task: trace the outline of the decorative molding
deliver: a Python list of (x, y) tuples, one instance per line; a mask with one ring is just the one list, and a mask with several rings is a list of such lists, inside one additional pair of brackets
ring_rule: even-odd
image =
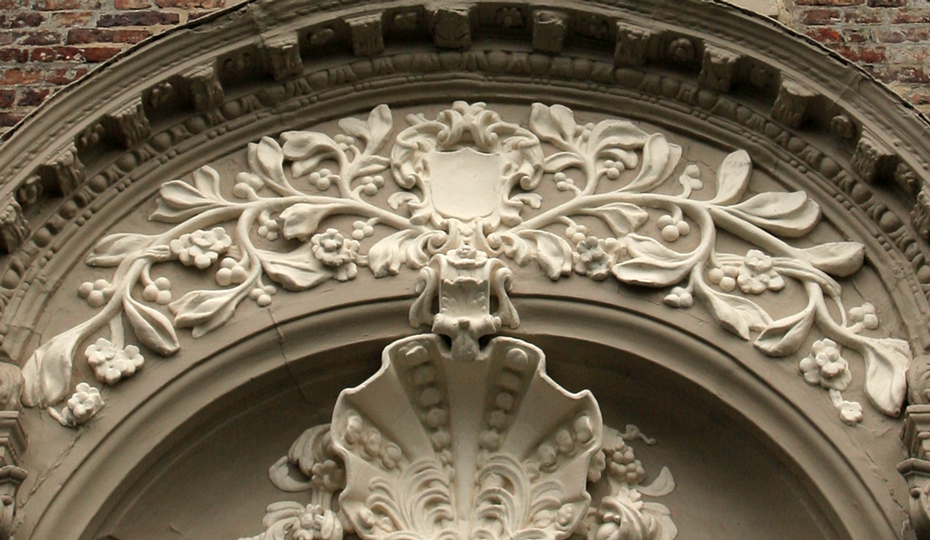
[(6, 253), (11, 253), (19, 248), (30, 234), (30, 229), (29, 224), (25, 220), (22, 213), (22, 207), (12, 197), (4, 201), (0, 201), (0, 249)]
[[(85, 169), (79, 157), (76, 145), (72, 143), (61, 150), (48, 162), (38, 168), (39, 175), (43, 180), (45, 185), (52, 188), (52, 192), (66, 196), (74, 192), (85, 180)], [(34, 203), (41, 190), (32, 196), (23, 196), (19, 201), (24, 203), (26, 198)]]
[(148, 138), (151, 132), (149, 121), (145, 114), (140, 96), (103, 117), (103, 123), (108, 133), (127, 149)]
[(303, 73), (303, 64), (300, 55), (298, 34), (290, 32), (263, 39), (265, 53), (271, 73), (275, 81), (280, 81)]
[[(897, 416), (906, 394), (905, 374), (911, 355), (906, 341), (861, 335), (879, 325), (868, 305), (851, 309), (848, 318), (834, 319), (828, 304), (845, 311), (835, 279), (856, 273), (864, 261), (863, 246), (850, 242), (834, 242), (798, 249), (778, 237), (803, 237), (820, 221), (820, 208), (803, 192), (758, 194), (743, 201), (753, 167), (745, 150), (731, 153), (718, 168), (713, 194), (706, 194), (700, 167), (689, 163), (678, 172), (682, 150), (657, 133), (650, 134), (621, 119), (579, 126), (567, 107), (534, 105), (526, 128), (506, 121), (483, 105), (459, 102), (432, 120), (415, 114), (389, 146), (393, 119), (387, 106), (376, 107), (365, 122), (351, 117), (339, 122), (342, 133), (333, 137), (313, 132), (284, 132), (282, 145), (268, 137), (249, 145), (247, 170), (236, 175), (232, 201), (222, 194), (220, 174), (208, 166), (195, 171), (193, 185), (179, 180), (163, 184), (154, 220), (177, 225), (158, 235), (123, 233), (103, 238), (86, 260), (91, 265), (117, 268), (113, 281), (88, 284), (80, 292), (92, 306), (103, 308), (92, 319), (44, 343), (24, 365), (26, 405), (47, 407), (61, 400), (68, 388), (77, 344), (103, 327), (119, 328), (125, 317), (140, 343), (157, 354), (170, 355), (180, 348), (175, 328), (192, 327), (195, 338), (223, 325), (245, 297), (267, 306), (278, 289), (265, 278), (288, 290), (305, 290), (331, 279), (350, 281), (364, 265), (378, 278), (398, 273), (403, 266), (415, 269), (453, 264), (451, 259), (430, 257), (467, 247), (488, 257), (507, 257), (522, 267), (534, 262), (553, 281), (575, 272), (598, 281), (612, 276), (624, 284), (670, 289), (664, 303), (685, 310), (699, 300), (726, 330), (752, 343), (762, 353), (778, 357), (796, 354), (815, 324), (838, 354), (841, 347), (858, 352), (866, 363), (865, 393), (880, 412)], [(170, 281), (150, 277), (153, 266), (171, 261), (214, 274), (219, 290), (194, 290), (171, 302)], [(790, 278), (809, 296), (805, 308), (776, 320), (754, 298), (780, 291)], [(821, 367), (817, 350), (800, 368), (808, 381), (839, 393), (849, 383), (845, 363), (840, 385), (834, 360)], [(716, 251), (718, 228), (758, 247), (743, 254)], [(544, 178), (569, 197), (567, 202), (549, 206), (536, 189)], [(279, 237), (302, 243), (290, 253), (254, 245), (248, 230), (273, 244)], [(355, 216), (354, 230), (324, 229), (319, 224), (332, 215)], [(388, 198), (389, 210), (367, 200), (385, 188), (387, 175), (399, 189)], [(833, 395), (845, 421), (862, 418), (851, 410), (859, 406)], [(607, 234), (600, 237), (577, 221), (581, 218), (598, 220)], [(485, 327), (476, 323), (461, 350), (471, 349)], [(366, 251), (360, 242), (375, 235), (375, 227), (396, 231), (370, 243)], [(682, 249), (678, 240), (694, 233), (697, 241)], [(141, 302), (132, 296), (137, 283), (146, 289)], [(173, 320), (151, 304), (168, 304)], [(423, 291), (436, 279), (425, 269)], [(557, 150), (547, 157), (540, 143), (545, 142)], [(320, 165), (327, 159), (338, 163), (337, 171)], [(542, 210), (529, 220), (522, 216), (527, 209)], [(490, 281), (499, 298), (506, 290)], [(232, 237), (222, 225), (236, 223)], [(391, 145), (389, 159), (379, 152)], [(113, 344), (122, 339), (111, 330)]]
[(891, 150), (878, 140), (874, 135), (864, 131), (861, 135), (856, 147), (856, 149), (851, 161), (851, 165), (859, 176), (866, 182), (873, 183), (877, 181), (887, 165), (893, 159), (894, 154)]
[(900, 463), (897, 467), (898, 471), (904, 476), (909, 488), (908, 512), (911, 524), (918, 538), (922, 539), (930, 536), (930, 405), (908, 405), (905, 414), (904, 430), (902, 436), (904, 444), (908, 451), (910, 458)]
[(186, 97), (196, 111), (202, 112), (214, 109), (221, 105), (224, 100), (224, 91), (219, 79), (216, 68), (212, 65), (202, 66), (189, 70), (180, 76)]

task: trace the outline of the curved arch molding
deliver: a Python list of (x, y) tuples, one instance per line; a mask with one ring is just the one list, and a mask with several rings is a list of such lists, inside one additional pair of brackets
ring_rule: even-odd
[[(714, 532), (743, 537), (739, 515), (773, 537), (927, 538), (930, 462), (927, 457), (930, 203), (928, 122), (867, 75), (765, 18), (716, 2), (341, 2), (249, 1), (146, 41), (55, 97), (4, 138), (0, 152), (0, 284), (3, 408), (0, 538), (160, 538), (172, 531), (207, 538), (185, 515), (225, 503), (197, 495), (186, 511), (153, 501), (184, 498), (182, 476), (204, 482), (190, 491), (225, 493), (228, 511), (211, 514), (216, 538), (380, 537), (400, 531), (421, 536), (586, 535), (592, 540), (695, 538)], [(431, 504), (433, 530), (389, 517), (411, 469), (452, 502)], [(408, 428), (380, 424), (371, 400), (409, 404), (396, 418), (421, 419)], [(248, 468), (238, 492), (217, 471), (224, 458)], [(250, 430), (264, 441), (232, 452), (222, 441)], [(440, 379), (403, 378), (416, 362), (429, 362)], [(447, 388), (508, 395), (482, 405)], [(483, 376), (459, 367), (469, 362), (490, 368)], [(545, 498), (514, 495), (524, 483)], [(506, 386), (526, 368), (527, 387)], [(473, 416), (488, 426), (461, 432)], [(476, 469), (475, 494), (462, 473)]]

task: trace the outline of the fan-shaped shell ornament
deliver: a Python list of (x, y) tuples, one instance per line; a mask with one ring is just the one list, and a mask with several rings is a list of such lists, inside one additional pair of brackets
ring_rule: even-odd
[(456, 361), (442, 337), (422, 334), (395, 342), (384, 350), (382, 368), (361, 386), (343, 391), (336, 404), (331, 432), (334, 451), (345, 461), (347, 480), (339, 504), (356, 532), (364, 539), (456, 540), (477, 539), (562, 539), (570, 535), (591, 502), (585, 484), (591, 456), (601, 448), (602, 418), (591, 392), (568, 393), (545, 374), (543, 351), (528, 343), (507, 337), (493, 338), (473, 362)]

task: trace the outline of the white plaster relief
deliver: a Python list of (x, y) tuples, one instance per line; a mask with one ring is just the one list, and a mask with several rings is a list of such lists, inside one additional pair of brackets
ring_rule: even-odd
[[(900, 412), (906, 389), (905, 374), (911, 355), (906, 341), (862, 335), (869, 327), (846, 319), (836, 278), (852, 275), (863, 265), (863, 246), (852, 242), (832, 242), (799, 249), (781, 239), (805, 237), (820, 220), (820, 208), (802, 192), (764, 192), (744, 199), (751, 174), (750, 156), (742, 149), (730, 154), (719, 167), (712, 192), (695, 164), (686, 164), (677, 175), (682, 151), (659, 133), (648, 133), (622, 119), (578, 126), (568, 107), (534, 105), (526, 126), (508, 122), (482, 104), (457, 103), (431, 120), (422, 115), (407, 116), (409, 126), (392, 139), (393, 118), (387, 106), (376, 107), (366, 121), (348, 117), (339, 123), (343, 133), (289, 132), (248, 145), (248, 169), (235, 176), (232, 200), (221, 194), (221, 175), (208, 166), (195, 171), (192, 182), (174, 181), (162, 185), (158, 208), (150, 219), (175, 225), (157, 236), (121, 232), (104, 238), (87, 258), (89, 265), (116, 267), (113, 278), (86, 296), (102, 310), (90, 320), (44, 343), (24, 365), (24, 404), (49, 407), (67, 394), (76, 346), (112, 321), (127, 320), (140, 344), (164, 356), (179, 350), (176, 328), (191, 327), (196, 338), (224, 324), (245, 297), (268, 306), (279, 285), (291, 291), (310, 288), (331, 279), (349, 281), (365, 266), (378, 278), (397, 273), (404, 267), (424, 269), (434, 255), (454, 252), (463, 246), (492, 258), (508, 258), (522, 266), (535, 262), (554, 281), (575, 272), (597, 280), (611, 276), (626, 284), (670, 289), (665, 303), (682, 309), (700, 301), (725, 329), (753, 343), (762, 353), (776, 357), (797, 354), (815, 325), (825, 337), (865, 358), (865, 393), (878, 410), (891, 416)], [(190, 291), (171, 302), (170, 283), (150, 277), (151, 268), (171, 260), (214, 275), (220, 289)], [(754, 299), (779, 292), (788, 280), (798, 283), (809, 299), (802, 310), (776, 319)], [(717, 251), (717, 231), (725, 231), (755, 247), (743, 254)], [(537, 189), (542, 181), (553, 182), (569, 199), (550, 204)], [(351, 231), (320, 224), (337, 214), (356, 217)], [(389, 179), (400, 188), (389, 197), (387, 209), (373, 202)], [(602, 237), (589, 233), (584, 219), (598, 219), (610, 232)], [(141, 302), (131, 295), (136, 282), (145, 287)], [(172, 318), (156, 307), (167, 302)], [(453, 180), (452, 173), (468, 179), (468, 185)], [(830, 313), (830, 303), (838, 306), (839, 319)], [(544, 151), (542, 142), (557, 151)]]

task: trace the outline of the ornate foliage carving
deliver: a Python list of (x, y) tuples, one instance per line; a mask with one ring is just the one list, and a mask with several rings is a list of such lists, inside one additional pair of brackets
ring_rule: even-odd
[[(177, 180), (163, 185), (153, 220), (175, 224), (161, 235), (115, 234), (101, 240), (86, 261), (91, 265), (117, 268), (112, 280), (92, 284), (85, 297), (102, 311), (88, 321), (44, 343), (25, 364), (25, 404), (48, 406), (64, 398), (70, 384), (71, 364), (79, 343), (107, 325), (129, 324), (141, 345), (160, 354), (172, 354), (180, 348), (175, 328), (192, 328), (195, 338), (223, 325), (246, 297), (266, 306), (280, 287), (300, 291), (330, 280), (349, 281), (365, 266), (378, 278), (400, 272), (402, 267), (435, 269), (451, 263), (457, 249), (459, 259), (506, 258), (521, 266), (536, 264), (553, 281), (575, 272), (599, 281), (610, 276), (625, 284), (670, 289), (664, 302), (683, 310), (700, 301), (723, 327), (772, 357), (797, 354), (814, 325), (839, 348), (856, 351), (865, 359), (865, 392), (879, 411), (896, 416), (904, 399), (910, 350), (904, 341), (862, 335), (876, 326), (874, 314), (846, 317), (835, 278), (855, 274), (863, 263), (862, 245), (838, 241), (800, 249), (781, 239), (804, 237), (820, 221), (820, 208), (802, 192), (765, 192), (746, 197), (752, 167), (748, 153), (738, 150), (725, 157), (713, 182), (707, 182), (696, 164), (678, 165), (683, 151), (659, 133), (648, 133), (623, 119), (580, 125), (567, 107), (534, 105), (526, 127), (506, 121), (483, 105), (459, 102), (433, 119), (411, 114), (385, 157), (394, 122), (387, 106), (376, 107), (365, 122), (351, 117), (339, 122), (343, 132), (331, 137), (317, 132), (289, 132), (248, 145), (248, 169), (235, 177), (230, 198), (224, 179), (210, 166), (195, 171), (192, 183)], [(220, 289), (190, 291), (173, 300), (168, 279), (151, 277), (153, 266), (172, 261), (213, 274)], [(763, 301), (789, 285), (807, 294), (806, 307), (773, 318)], [(753, 247), (745, 250), (718, 250), (717, 234), (723, 230)], [(536, 191), (542, 181), (553, 182), (562, 196), (551, 203)], [(328, 225), (327, 218), (354, 216), (352, 230)], [(384, 207), (376, 201), (390, 180), (396, 187)], [(424, 270), (422, 290), (432, 288), (430, 270)], [(799, 370), (812, 380), (812, 368), (803, 362)], [(131, 293), (137, 283), (144, 289), (141, 301)], [(505, 290), (485, 275), (498, 297)], [(173, 319), (156, 307), (167, 304)], [(834, 304), (842, 315), (837, 320), (829, 304)]]

